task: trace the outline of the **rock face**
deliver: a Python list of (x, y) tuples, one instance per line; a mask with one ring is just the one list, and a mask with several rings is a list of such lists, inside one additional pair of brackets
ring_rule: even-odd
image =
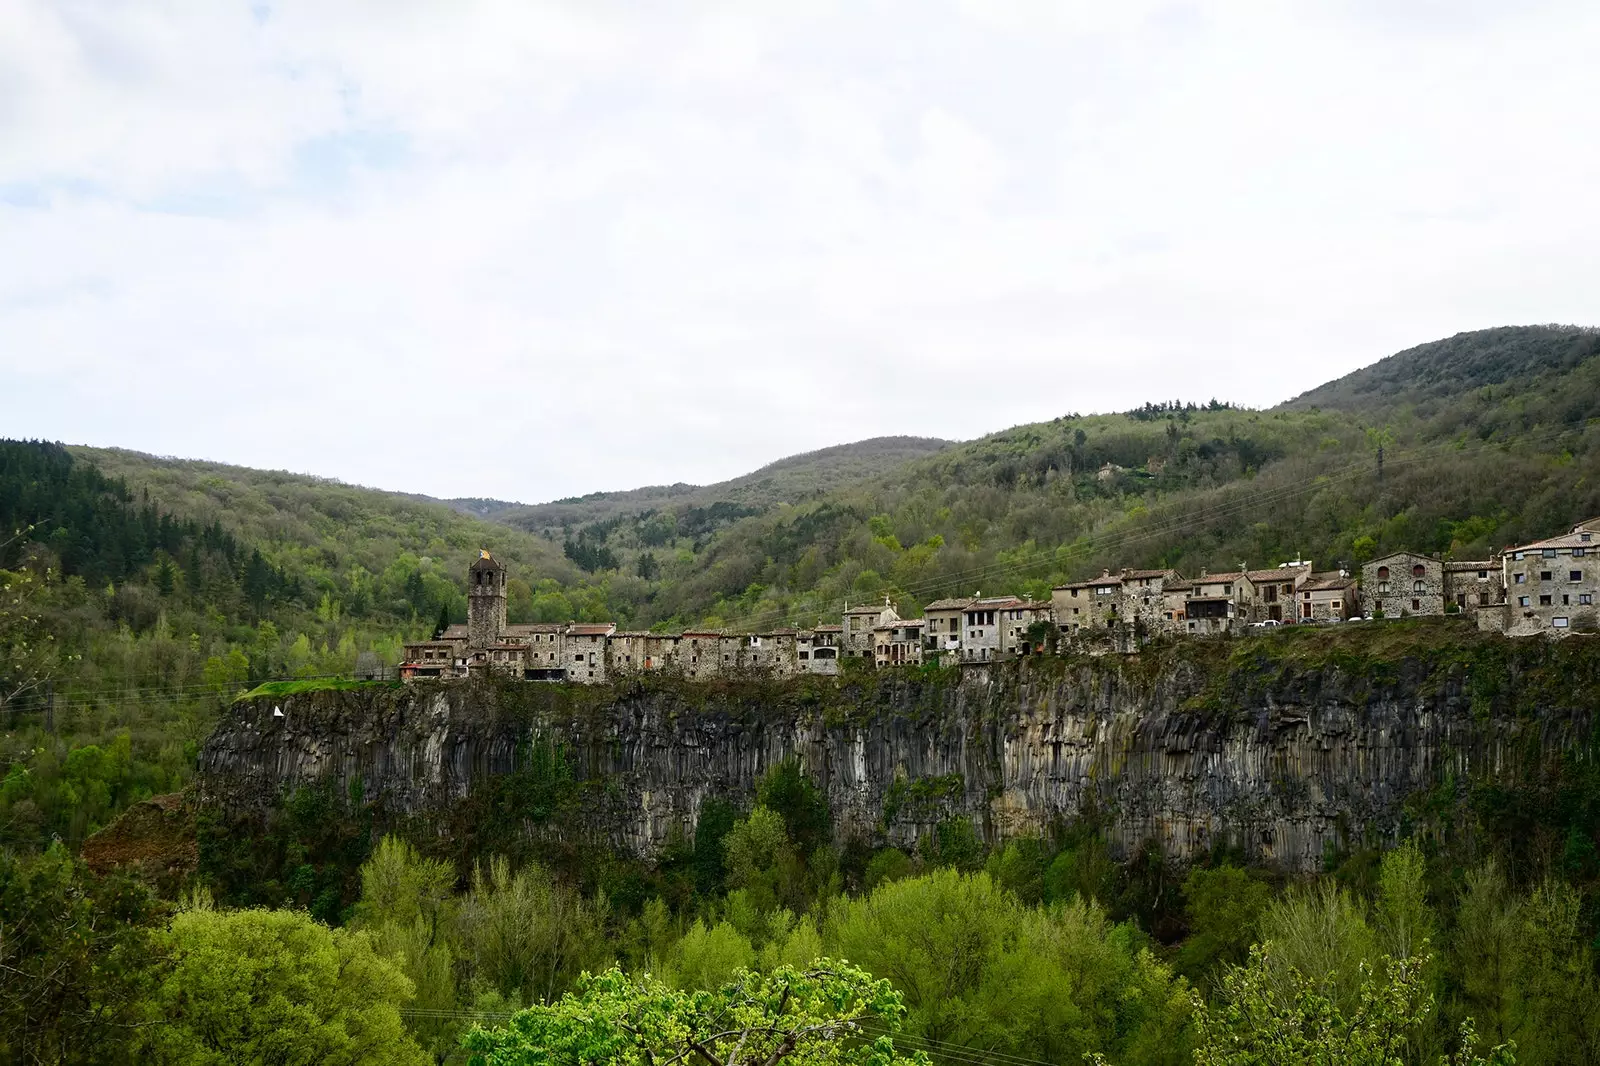
[(1268, 643), (1246, 641), (1126, 658), (1023, 661), (929, 676), (895, 672), (858, 681), (822, 679), (704, 685), (659, 681), (600, 687), (478, 682), (316, 693), (239, 702), (205, 745), (200, 762), (200, 799), (236, 813), (266, 812), (296, 787), (327, 787), (348, 803), (368, 803), (382, 816), (444, 823), (494, 783), (536, 770), (541, 752), (559, 751), (575, 783), (567, 831), (599, 835), (613, 846), (646, 856), (694, 822), (707, 796), (747, 800), (762, 775), (782, 760), (796, 758), (829, 799), (839, 834), (907, 844), (949, 818), (965, 818), (989, 841), (1038, 830), (1094, 812), (1114, 853), (1126, 854), (1151, 841), (1179, 860), (1223, 842), (1262, 862), (1303, 871), (1320, 865), (1326, 849), (1395, 834), (1414, 792), (1487, 777), (1510, 783), (1538, 773), (1565, 750), (1587, 744), (1595, 721), (1596, 648), (1484, 638), (1425, 654), (1380, 656), (1371, 648), (1336, 645), (1309, 659), (1273, 653)]

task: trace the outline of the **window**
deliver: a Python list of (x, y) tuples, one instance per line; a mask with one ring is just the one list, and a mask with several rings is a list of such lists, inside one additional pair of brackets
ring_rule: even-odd
[(1232, 585), (1223, 585), (1223, 595), (1226, 596), (1232, 595)]
[(1420, 611), (1420, 601), (1417, 599), (1412, 599), (1411, 604), (1411, 609), (1414, 611)]
[(1552, 606), (1552, 597), (1549, 595), (1541, 595), (1539, 598), (1539, 606)]
[(1421, 563), (1413, 566), (1412, 571), (1413, 578), (1420, 578), (1425, 576), (1426, 572), (1426, 568)]
[(1585, 594), (1579, 594), (1579, 601), (1580, 605), (1591, 605), (1593, 602), (1593, 598), (1592, 594), (1583, 593)]
[(1529, 596), (1522, 596), (1518, 598), (1518, 605), (1522, 607), (1529, 607)]
[(1581, 570), (1571, 570), (1569, 573), (1569, 582), (1578, 582), (1582, 581), (1583, 577)]
[(1562, 616), (1552, 617), (1552, 626), (1555, 628), (1569, 628), (1569, 621), (1568, 617)]
[(1380, 579), (1387, 579), (1390, 575), (1388, 566), (1380, 566), (1377, 571), (1377, 577)]
[(1519, 551), (1514, 553), (1513, 559), (1517, 561), (1523, 560), (1525, 556), (1525, 552)]
[(1414, 595), (1419, 595), (1425, 593), (1425, 583), (1421, 580), (1413, 582), (1413, 591)]
[(1523, 584), (1526, 580), (1526, 574), (1522, 573), (1513, 573), (1513, 584)]
[(1544, 548), (1542, 552), (1543, 557), (1550, 558), (1556, 557), (1558, 553), (1557, 549), (1551, 548)]
[(1379, 595), (1387, 595), (1390, 590), (1388, 581), (1380, 581), (1378, 585), (1378, 591)]
[(1488, 593), (1484, 592), (1478, 594), (1478, 606), (1489, 606), (1489, 597)]
[(1591, 540), (1591, 534), (1587, 532), (1581, 532), (1580, 535), (1580, 540), (1586, 543)]
[(1552, 571), (1540, 571), (1540, 581), (1547, 582), (1552, 580)]
[(1488, 578), (1488, 570), (1479, 570), (1477, 573), (1477, 579), (1481, 581), (1486, 581)]
[(1571, 555), (1574, 557), (1582, 557), (1585, 553), (1585, 549), (1580, 547), (1574, 547), (1571, 551)]

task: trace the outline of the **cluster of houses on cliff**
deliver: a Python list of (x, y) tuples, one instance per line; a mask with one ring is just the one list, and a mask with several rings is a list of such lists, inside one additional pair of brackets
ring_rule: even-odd
[(1064, 642), (1131, 650), (1159, 634), (1204, 636), (1238, 633), (1252, 627), (1456, 614), (1474, 618), (1478, 628), (1514, 636), (1595, 631), (1600, 518), (1578, 524), (1561, 536), (1508, 549), (1492, 559), (1461, 561), (1403, 551), (1365, 563), (1359, 579), (1345, 570), (1317, 571), (1306, 561), (1186, 577), (1171, 569), (1127, 569), (1056, 587), (1049, 602), (1006, 596), (946, 598), (925, 605), (921, 618), (901, 618), (892, 603), (846, 608), (841, 624), (743, 634), (696, 630), (675, 634), (618, 630), (613, 623), (507, 624), (506, 567), (483, 551), (468, 573), (469, 620), (429, 640), (406, 644), (401, 678), (453, 678), (484, 671), (525, 679), (601, 683), (628, 674), (664, 670), (695, 680), (752, 671), (776, 675), (837, 674), (842, 659), (867, 660), (878, 666), (918, 664), (934, 659), (965, 664), (1003, 661)]

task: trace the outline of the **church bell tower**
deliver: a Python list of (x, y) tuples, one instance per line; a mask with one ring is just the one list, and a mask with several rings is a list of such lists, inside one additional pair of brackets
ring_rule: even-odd
[(480, 550), (480, 556), (469, 569), (468, 592), (469, 599), (468, 622), (468, 642), (471, 649), (481, 649), (500, 640), (506, 629), (507, 609), (506, 568), (486, 550)]

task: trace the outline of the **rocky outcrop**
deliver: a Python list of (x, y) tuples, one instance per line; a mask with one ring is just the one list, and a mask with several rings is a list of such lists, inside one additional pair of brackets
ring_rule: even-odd
[(840, 834), (909, 843), (947, 819), (966, 818), (990, 841), (1095, 813), (1114, 851), (1125, 854), (1152, 840), (1178, 859), (1226, 842), (1258, 860), (1293, 869), (1315, 868), (1328, 848), (1395, 834), (1413, 793), (1487, 777), (1510, 781), (1536, 774), (1564, 751), (1587, 743), (1596, 720), (1596, 653), (1592, 647), (1462, 636), (1391, 651), (1398, 628), (1309, 643), (1301, 636), (1197, 644), (1137, 656), (1042, 660), (929, 674), (893, 672), (863, 679), (695, 684), (663, 680), (599, 687), (477, 682), (319, 692), (240, 701), (205, 745), (200, 762), (200, 798), (236, 813), (268, 810), (293, 789), (317, 786), (387, 817), (445, 824), (498, 782), (549, 772), (550, 751), (570, 769), (574, 798), (563, 830), (598, 835), (620, 849), (647, 855), (694, 822), (707, 796), (749, 797), (764, 772), (794, 758), (825, 791)]

